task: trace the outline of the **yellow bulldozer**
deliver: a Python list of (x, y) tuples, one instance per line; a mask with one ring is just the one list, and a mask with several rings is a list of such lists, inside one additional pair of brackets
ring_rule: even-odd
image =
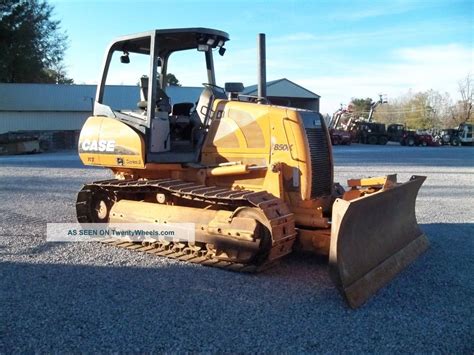
[[(259, 36), (259, 89), (256, 98), (239, 94), (243, 86), (239, 83), (228, 83), (224, 89), (216, 85), (213, 53), (224, 55), (228, 34), (218, 30), (202, 28), (156, 30), (118, 38), (107, 48), (101, 80), (98, 85), (93, 114), (84, 124), (79, 139), (79, 155), (85, 165), (106, 167), (112, 170), (115, 179), (87, 183), (78, 194), (76, 206), (79, 223), (190, 223), (194, 225), (195, 239), (189, 242), (166, 240), (159, 237), (140, 241), (112, 237), (103, 242), (116, 246), (234, 271), (252, 272), (266, 269), (294, 250), (327, 255), (332, 277), (351, 307), (358, 307), (389, 281), (428, 247), (428, 240), (418, 226), (415, 215), (416, 195), (426, 177), (414, 176), (407, 182), (397, 183), (395, 175), (349, 180), (347, 191), (334, 181), (332, 149), (326, 125), (321, 114), (313, 111), (272, 105), (265, 97), (265, 36)], [(174, 52), (189, 51), (203, 57), (203, 68), (208, 79), (196, 104), (172, 103), (167, 93), (167, 68)], [(140, 100), (134, 108), (118, 109), (107, 103), (105, 91), (110, 62), (119, 55), (121, 64), (130, 65), (130, 54), (139, 54), (147, 57), (147, 73), (140, 80)]]

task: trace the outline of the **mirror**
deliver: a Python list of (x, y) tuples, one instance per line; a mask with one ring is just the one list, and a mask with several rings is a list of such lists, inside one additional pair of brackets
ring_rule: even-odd
[(243, 83), (239, 82), (226, 82), (225, 85), (225, 91), (228, 92), (235, 93), (239, 93), (244, 91), (244, 87)]
[(125, 64), (129, 64), (130, 62), (129, 53), (127, 52), (123, 52), (123, 54), (120, 58), (121, 63)]

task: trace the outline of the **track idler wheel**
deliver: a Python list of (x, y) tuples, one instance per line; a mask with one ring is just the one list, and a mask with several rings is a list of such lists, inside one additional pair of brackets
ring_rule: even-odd
[(268, 258), (269, 253), (272, 246), (272, 237), (269, 228), (271, 228), (268, 220), (265, 216), (262, 211), (255, 208), (242, 207), (242, 208), (237, 209), (234, 213), (235, 216), (251, 218), (256, 220), (258, 224), (257, 231), (258, 239), (260, 239), (260, 249), (258, 253), (254, 256), (253, 263), (258, 266), (264, 263)]
[(76, 207), (77, 218), (80, 223), (107, 223), (109, 220), (109, 216), (111, 208), (114, 202), (113, 198), (105, 191), (95, 188), (90, 188), (85, 186), (79, 193), (77, 198)]

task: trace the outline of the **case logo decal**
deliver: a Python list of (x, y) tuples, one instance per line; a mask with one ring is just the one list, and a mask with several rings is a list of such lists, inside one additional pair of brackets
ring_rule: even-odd
[(82, 151), (101, 152), (114, 152), (115, 148), (115, 140), (91, 140), (85, 139), (87, 140), (82, 141), (80, 147)]

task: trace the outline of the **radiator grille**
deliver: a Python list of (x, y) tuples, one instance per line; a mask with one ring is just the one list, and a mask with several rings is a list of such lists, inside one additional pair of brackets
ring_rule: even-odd
[(311, 197), (315, 198), (316, 197), (331, 195), (332, 181), (332, 168), (330, 158), (330, 149), (325, 129), (322, 127), (310, 128), (305, 128), (311, 157), (312, 178), (311, 193)]

